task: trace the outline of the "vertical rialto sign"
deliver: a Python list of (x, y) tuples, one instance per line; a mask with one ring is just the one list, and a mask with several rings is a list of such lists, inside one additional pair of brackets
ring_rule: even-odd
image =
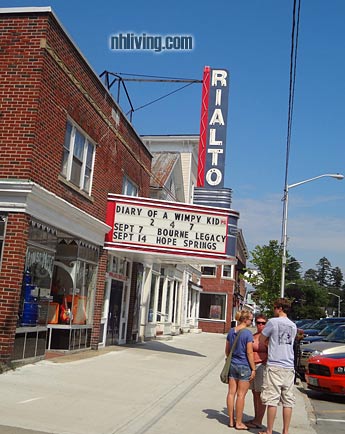
[(224, 188), (224, 183), (225, 157), (228, 107), (229, 85), (229, 74), (227, 70), (223, 69), (213, 69), (209, 67), (204, 67), (202, 101), (200, 132), (198, 167), (198, 175), (197, 186), (209, 188)]

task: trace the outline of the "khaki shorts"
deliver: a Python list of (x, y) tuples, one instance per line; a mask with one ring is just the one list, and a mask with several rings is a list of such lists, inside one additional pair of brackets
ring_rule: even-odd
[(280, 403), (285, 407), (293, 407), (295, 403), (294, 386), (295, 373), (293, 369), (282, 368), (270, 366), (266, 366), (261, 395), (263, 405), (276, 406)]
[(258, 363), (257, 365), (256, 363), (256, 372), (255, 377), (250, 383), (250, 389), (256, 392), (261, 392), (262, 390), (263, 382), (265, 367), (266, 365), (262, 363)]

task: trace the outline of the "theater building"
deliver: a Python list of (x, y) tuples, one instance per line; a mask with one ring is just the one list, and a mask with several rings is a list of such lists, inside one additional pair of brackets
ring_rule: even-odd
[[(200, 289), (197, 293), (198, 302), (197, 321), (197, 327), (203, 331), (208, 332), (223, 333), (231, 328), (231, 323), (237, 310), (241, 308), (245, 293), (245, 283), (242, 277), (249, 256), (242, 231), (237, 230), (236, 260), (218, 266), (216, 262), (203, 264), (201, 260), (194, 266), (201, 278), (200, 283)], [(142, 137), (143, 141), (154, 155), (158, 153), (168, 162), (168, 155), (181, 155), (182, 177), (184, 185), (185, 202), (193, 204), (195, 189), (197, 185), (198, 167), (199, 135), (151, 135)], [(226, 196), (226, 205), (232, 205)], [(208, 196), (205, 200), (205, 204), (210, 200)]]
[(0, 136), (2, 153), (0, 173), (0, 361), (19, 361), (43, 358), (47, 351), (74, 351), (159, 337), (198, 329), (198, 314), (202, 289), (200, 264), (235, 264), (238, 213), (191, 203), (194, 171), (186, 186), (185, 178), (181, 183), (185, 162), (181, 155), (170, 158), (171, 167), (161, 179), (151, 166), (154, 150), (144, 143), (49, 7), (0, 9), (0, 30), (2, 37), (0, 56), (0, 80), (5, 84), (0, 91)]

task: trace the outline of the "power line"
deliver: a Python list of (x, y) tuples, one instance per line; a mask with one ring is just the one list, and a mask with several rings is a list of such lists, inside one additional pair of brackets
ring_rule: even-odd
[[(286, 147), (285, 175), (284, 186), (284, 193), (283, 200), (285, 203), (287, 191), (288, 185), (288, 176), (289, 162), (291, 142), (291, 136), (293, 115), (295, 88), (296, 77), (299, 34), (300, 18), (301, 0), (294, 0), (292, 21), (291, 40), (290, 65), (289, 86), (288, 120), (287, 130)], [(285, 218), (285, 207), (283, 207), (283, 222)], [(282, 235), (283, 233), (283, 224), (282, 225)]]
[(169, 96), (182, 90), (190, 85), (195, 83), (195, 81), (192, 82), (187, 84), (183, 86), (160, 97), (134, 109), (133, 111), (137, 111), (148, 106), (165, 98)]

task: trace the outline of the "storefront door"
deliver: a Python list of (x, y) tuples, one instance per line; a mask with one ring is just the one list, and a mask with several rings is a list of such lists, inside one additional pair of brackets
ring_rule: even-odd
[(123, 282), (115, 280), (112, 280), (110, 293), (108, 317), (107, 326), (106, 345), (113, 345), (122, 343), (120, 339), (121, 333), (121, 315), (123, 292)]

